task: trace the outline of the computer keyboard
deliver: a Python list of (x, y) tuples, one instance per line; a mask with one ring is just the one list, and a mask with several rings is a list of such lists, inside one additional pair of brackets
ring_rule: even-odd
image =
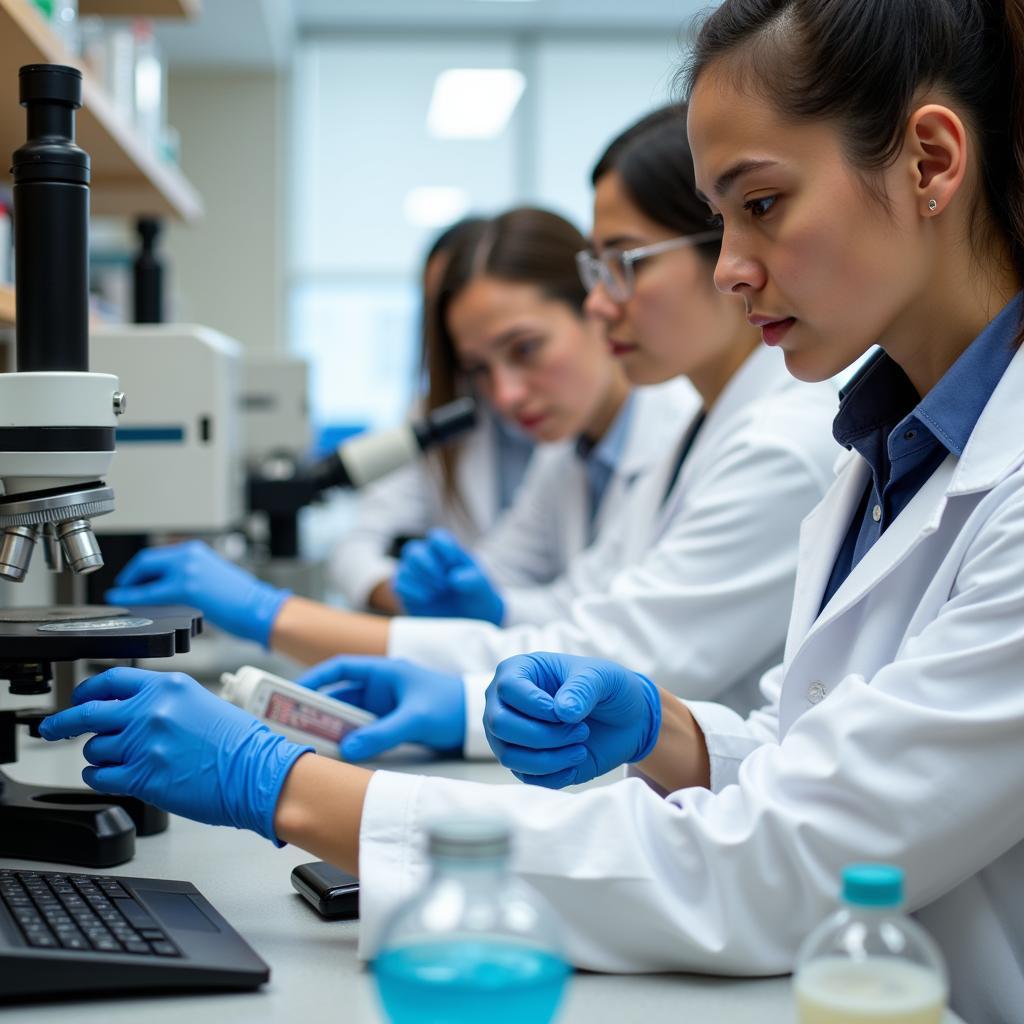
[(269, 978), (269, 968), (206, 899), (189, 882), (108, 875), (14, 869), (0, 869), (0, 1000), (11, 1001), (109, 993), (123, 994), (183, 990), (255, 989)]
[(107, 952), (123, 951), (134, 955), (157, 956), (181, 956), (180, 952), (149, 912), (113, 877), (108, 876), (8, 870), (0, 870), (0, 899), (17, 923), (28, 945), (36, 948)]

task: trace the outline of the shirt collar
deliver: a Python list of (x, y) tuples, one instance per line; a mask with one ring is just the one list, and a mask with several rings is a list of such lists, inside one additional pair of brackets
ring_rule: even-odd
[(611, 425), (599, 441), (595, 444), (581, 434), (576, 440), (575, 447), (577, 455), (586, 462), (595, 461), (603, 465), (606, 469), (614, 470), (621, 458), (628, 435), (634, 407), (634, 393), (630, 391)]
[(858, 440), (879, 429), (893, 430), (905, 420), (916, 419), (951, 453), (960, 457), (984, 408), (1017, 351), (1014, 343), (1021, 321), (1022, 294), (1018, 293), (982, 331), (924, 398), (920, 399), (906, 374), (888, 354), (880, 350), (871, 358), (840, 393), (840, 410), (833, 424), (834, 438), (848, 449)]

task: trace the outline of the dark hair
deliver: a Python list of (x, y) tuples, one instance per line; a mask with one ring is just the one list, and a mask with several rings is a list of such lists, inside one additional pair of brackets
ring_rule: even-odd
[[(594, 187), (609, 172), (614, 171), (619, 175), (633, 203), (650, 219), (683, 235), (709, 230), (708, 210), (705, 203), (697, 197), (692, 156), (686, 133), (687, 107), (683, 104), (674, 104), (653, 111), (620, 134), (609, 144), (594, 166), (590, 177)], [(697, 246), (698, 251), (711, 262), (717, 261), (721, 243), (719, 239)]]
[(463, 237), (478, 230), (487, 222), (485, 217), (465, 217), (450, 225), (434, 238), (423, 259), (421, 279), (422, 308), (420, 370), (420, 378), (426, 388), (424, 404), (426, 411), (432, 411), (450, 399), (454, 393), (454, 381), (451, 388), (445, 390), (447, 398), (441, 393), (433, 393), (432, 381), (435, 376), (431, 366), (432, 346), (430, 340), (430, 334), (434, 320), (433, 309), (436, 302), (436, 294), (430, 294), (428, 287), (428, 275), (431, 264), (439, 257), (448, 257)]
[[(556, 213), (522, 206), (488, 220), (475, 221), (461, 232), (448, 253), (448, 261), (425, 331), (425, 363), (428, 379), (428, 407), (435, 408), (466, 392), (466, 383), (460, 371), (453, 339), (447, 325), (448, 312), (453, 301), (473, 280), (483, 276), (536, 286), (545, 297), (562, 302), (581, 316), (586, 292), (578, 274), (575, 255), (586, 246), (585, 239), (572, 224)], [(444, 498), (450, 506), (465, 514), (455, 483), (458, 447), (442, 449), (436, 460), (441, 470)]]
[(728, 56), (728, 70), (743, 85), (755, 88), (785, 115), (799, 119), (834, 119), (842, 132), (844, 146), (852, 162), (863, 170), (879, 170), (895, 160), (901, 147), (903, 129), (921, 88), (942, 88), (962, 107), (979, 144), (982, 185), (977, 214), (972, 220), (976, 232), (996, 227), (1006, 239), (1018, 278), (1024, 279), (1024, 6), (1020, 0), (725, 0), (701, 24), (690, 60), (681, 73), (686, 94), (690, 95), (699, 76), (715, 61)]
[(486, 222), (486, 218), (475, 216), (469, 216), (455, 222), (443, 230), (436, 236), (428, 249), (423, 261), (424, 272), (435, 257), (449, 253), (465, 233), (478, 227)]

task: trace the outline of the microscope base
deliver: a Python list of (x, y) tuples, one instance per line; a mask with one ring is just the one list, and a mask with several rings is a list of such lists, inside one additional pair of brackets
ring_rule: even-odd
[[(47, 861), (96, 868), (112, 867), (130, 860), (134, 854), (136, 829), (127, 809), (117, 805), (123, 798), (101, 796), (86, 790), (62, 789), (27, 785), (15, 781), (0, 770), (0, 857)], [(141, 808), (147, 807), (133, 800)]]

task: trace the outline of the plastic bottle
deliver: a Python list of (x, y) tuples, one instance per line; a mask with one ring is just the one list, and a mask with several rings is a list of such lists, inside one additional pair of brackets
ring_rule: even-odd
[(538, 895), (507, 871), (510, 844), (508, 828), (502, 821), (471, 819), (436, 823), (429, 831), (429, 848), (433, 871), (423, 890), (395, 915), (387, 927), (373, 969), (386, 1018), (394, 1024), (546, 1024), (555, 1017), (571, 970), (561, 954), (556, 922)]
[(303, 687), (253, 666), (243, 666), (234, 673), (222, 673), (223, 698), (266, 722), (272, 729), (295, 741), (312, 745), (319, 754), (340, 758), (338, 745), (345, 735), (376, 720), (376, 716), (355, 706)]
[(798, 951), (794, 982), (800, 1024), (940, 1024), (948, 993), (945, 967), (938, 947), (922, 928), (903, 913), (903, 872), (899, 867), (877, 864), (849, 865), (843, 872), (843, 906), (812, 932)]

